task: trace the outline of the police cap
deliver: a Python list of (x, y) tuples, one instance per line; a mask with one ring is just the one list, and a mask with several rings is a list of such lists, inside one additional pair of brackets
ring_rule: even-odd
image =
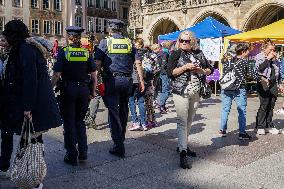
[(65, 28), (65, 29), (67, 33), (67, 34), (72, 35), (77, 35), (82, 33), (83, 31), (84, 33), (84, 29), (80, 27), (76, 26), (69, 26)]
[(122, 21), (117, 19), (108, 19), (108, 25), (110, 29), (122, 29), (125, 25), (126, 24)]

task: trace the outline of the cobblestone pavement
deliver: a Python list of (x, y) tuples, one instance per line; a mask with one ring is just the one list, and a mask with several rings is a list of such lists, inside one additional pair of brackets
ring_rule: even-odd
[[(44, 135), (46, 158), (48, 169), (48, 173), (44, 183), (44, 189), (91, 189), (98, 188), (109, 189), (113, 188), (130, 189), (150, 189), (159, 188), (163, 189), (190, 188), (211, 189), (224, 188), (241, 189), (245, 188), (252, 189), (284, 189), (284, 135), (274, 135), (256, 136), (253, 130), (255, 123), (255, 117), (259, 102), (257, 97), (248, 97), (247, 122), (249, 132), (253, 137), (251, 142), (238, 141), (238, 126), (236, 106), (233, 105), (228, 124), (228, 135), (225, 139), (218, 136), (221, 106), (219, 97), (207, 100), (203, 100), (197, 113), (191, 132), (189, 146), (198, 153), (198, 157), (190, 159), (193, 168), (189, 170), (184, 170), (179, 167), (179, 157), (176, 151), (177, 142), (176, 129), (176, 114), (173, 101), (169, 102), (170, 113), (166, 115), (157, 114), (159, 127), (146, 131), (127, 132), (126, 147), (126, 159), (119, 159), (109, 154), (108, 150), (112, 144), (107, 123), (107, 113), (104, 107), (100, 109), (97, 122), (98, 129), (88, 129), (89, 159), (85, 164), (81, 164), (77, 167), (68, 166), (62, 162), (64, 154), (62, 128), (53, 129)], [(9, 180), (0, 180), (0, 189), (16, 188)], [(284, 128), (282, 116), (274, 115), (274, 121), (280, 128)], [(283, 98), (279, 98), (275, 110), (281, 107)], [(19, 138), (15, 137), (15, 146)]]

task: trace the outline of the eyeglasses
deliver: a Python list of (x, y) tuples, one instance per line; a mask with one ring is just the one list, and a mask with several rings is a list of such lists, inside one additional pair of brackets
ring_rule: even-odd
[(190, 44), (191, 40), (189, 39), (190, 40), (179, 39), (180, 44), (181, 43), (185, 43), (184, 42), (187, 44)]

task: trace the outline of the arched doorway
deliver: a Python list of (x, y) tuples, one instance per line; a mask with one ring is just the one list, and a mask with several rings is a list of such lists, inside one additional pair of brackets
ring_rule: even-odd
[(260, 28), (264, 26), (268, 25), (281, 19), (284, 19), (284, 4), (283, 6), (277, 5), (267, 5), (261, 8), (260, 8), (251, 15), (244, 26), (243, 30), (245, 31), (249, 31), (255, 29)]
[(194, 23), (195, 24), (196, 24), (202, 21), (209, 16), (210, 16), (215, 19), (224, 24), (228, 26), (230, 26), (226, 18), (223, 16), (215, 12), (207, 12), (204, 14), (201, 15), (203, 16), (198, 17)]
[(172, 21), (168, 19), (164, 19), (160, 21), (154, 26), (150, 35), (150, 42), (153, 43), (157, 43), (158, 41), (158, 36), (160, 35), (169, 33), (174, 32), (178, 30), (179, 30), (178, 26)]

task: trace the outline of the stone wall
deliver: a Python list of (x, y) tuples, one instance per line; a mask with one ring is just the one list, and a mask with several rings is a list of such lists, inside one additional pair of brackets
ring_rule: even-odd
[[(131, 27), (141, 29), (141, 22), (142, 24), (143, 31), (142, 35), (146, 43), (152, 43), (152, 35), (155, 30), (163, 20), (171, 20), (180, 30), (191, 26), (199, 22), (208, 16), (217, 16), (223, 19), (232, 27), (242, 30), (252, 29), (248, 26), (254, 21), (254, 19), (267, 14), (266, 12), (273, 11), (273, 9), (270, 10), (266, 7), (273, 6), (284, 7), (284, 0), (171, 0), (161, 1), (154, 1), (150, 4), (142, 3), (142, 6), (132, 6), (130, 22)], [(137, 20), (131, 20), (139, 18), (141, 21), (137, 23)], [(137, 4), (137, 0), (132, 2)]]

